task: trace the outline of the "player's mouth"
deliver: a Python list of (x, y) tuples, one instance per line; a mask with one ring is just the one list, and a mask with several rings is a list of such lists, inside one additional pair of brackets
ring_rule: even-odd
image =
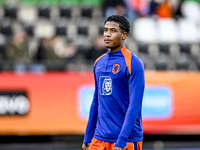
[(113, 41), (105, 39), (104, 41), (105, 43), (109, 43)]

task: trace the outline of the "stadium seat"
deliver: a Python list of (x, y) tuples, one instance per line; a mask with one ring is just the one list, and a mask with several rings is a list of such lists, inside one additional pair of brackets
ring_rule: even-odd
[(88, 33), (88, 29), (87, 26), (85, 26), (79, 25), (78, 28), (78, 34), (81, 35), (86, 35), (87, 37)]
[(104, 27), (102, 26), (98, 26), (98, 33), (103, 35), (104, 31)]
[(40, 17), (49, 19), (50, 17), (50, 7), (47, 5), (39, 5), (38, 8), (38, 16)]
[(7, 36), (11, 36), (13, 33), (12, 24), (12, 20), (8, 18), (4, 18), (1, 20), (0, 29), (1, 33), (7, 35)]
[(80, 18), (77, 22), (77, 34), (79, 35), (83, 35), (88, 36), (89, 34), (88, 28), (89, 24), (88, 23), (88, 19), (82, 19)]
[(151, 69), (149, 70), (154, 69), (154, 65), (151, 58), (149, 54), (149, 45), (145, 43), (138, 43), (137, 46), (137, 54), (139, 58), (143, 61), (145, 69)]
[(190, 55), (191, 53), (190, 49), (191, 51), (191, 44), (187, 43), (180, 43), (179, 45), (180, 49), (180, 53), (185, 53), (186, 55)]
[(198, 42), (199, 39), (198, 38), (199, 35), (197, 26), (195, 22), (193, 22), (188, 19), (182, 19), (182, 18), (178, 20), (178, 23), (179, 35), (180, 33), (179, 40), (180, 38), (179, 42), (185, 42), (189, 43), (194, 42)]
[(151, 18), (139, 18), (135, 20), (133, 26), (133, 36), (135, 37), (136, 41), (140, 42), (153, 43), (151, 42), (156, 43), (158, 40), (158, 36), (156, 26), (155, 20)]
[(60, 17), (69, 18), (73, 17), (72, 16), (72, 12), (71, 7), (70, 7), (66, 5), (62, 5), (64, 6), (59, 6), (59, 9)]
[(155, 69), (158, 70), (167, 70), (168, 63), (167, 59), (168, 61), (168, 59), (167, 55), (163, 53), (159, 53), (156, 57), (155, 59), (155, 63), (154, 66), (155, 64)]
[(5, 5), (4, 8), (4, 16), (7, 17), (11, 18), (16, 19), (17, 15), (18, 8), (16, 6), (12, 5)]
[(200, 43), (194, 43), (196, 44), (191, 44), (190, 47), (190, 55), (192, 59), (195, 59), (200, 56)]
[(177, 25), (175, 20), (171, 18), (169, 19), (158, 19), (157, 23), (158, 29), (158, 33), (159, 37), (158, 38), (160, 43), (164, 42), (165, 43), (174, 43), (178, 42), (178, 38), (179, 38)]
[(92, 18), (92, 15), (93, 11), (92, 6), (88, 5), (90, 6), (83, 5), (85, 6), (81, 6), (81, 17), (86, 18)]
[(48, 20), (44, 21), (46, 20), (38, 20), (35, 24), (34, 31), (34, 35), (36, 38), (47, 37), (49, 38), (54, 36), (55, 34), (55, 28), (52, 22)]
[(200, 55), (196, 60), (196, 65), (199, 71), (200, 69)]
[(169, 44), (160, 43), (159, 46), (159, 52), (161, 53), (165, 53), (163, 54), (169, 55), (170, 54), (169, 45)]
[(34, 23), (34, 20), (35, 22), (38, 16), (37, 15), (37, 8), (33, 6), (21, 6), (19, 10), (18, 11), (18, 19), (23, 22), (26, 23), (30, 23), (28, 24)]
[[(200, 42), (200, 25), (197, 27), (198, 39)], [(200, 20), (199, 23), (200, 24)]]
[(157, 55), (159, 54), (159, 44), (154, 43), (150, 43), (152, 44), (149, 44), (148, 49), (149, 57), (154, 60)]
[(66, 21), (64, 19), (61, 19), (57, 20), (55, 25), (56, 29), (56, 35), (61, 36), (66, 36), (67, 34)]
[(189, 59), (188, 55), (184, 54), (185, 53), (180, 53), (180, 54), (176, 59), (176, 66), (177, 70), (188, 70), (189, 68)]
[[(92, 16), (93, 18), (92, 19), (96, 21), (100, 19), (101, 18), (103, 18), (104, 20), (102, 9), (101, 7), (93, 7), (92, 12)], [(103, 23), (102, 21), (101, 23)]]
[(33, 33), (34, 27), (32, 24), (23, 24), (23, 27), (29, 36), (34, 36), (34, 31)]
[(5, 50), (6, 46), (6, 39), (4, 35), (0, 34), (0, 59), (3, 59), (4, 57)]
[(138, 43), (138, 53), (142, 53), (148, 55), (148, 44), (140, 43)]

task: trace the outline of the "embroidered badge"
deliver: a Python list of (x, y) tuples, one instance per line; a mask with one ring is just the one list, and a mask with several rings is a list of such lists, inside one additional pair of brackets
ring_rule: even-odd
[(115, 74), (119, 72), (120, 66), (119, 64), (114, 64), (112, 70), (113, 74)]
[(99, 79), (99, 91), (101, 95), (111, 95), (112, 91), (112, 80), (110, 76), (101, 76)]

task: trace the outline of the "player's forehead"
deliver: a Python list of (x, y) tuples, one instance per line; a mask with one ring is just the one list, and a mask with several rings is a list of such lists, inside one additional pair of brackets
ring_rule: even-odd
[(117, 23), (113, 21), (107, 21), (104, 26), (104, 28), (105, 28), (109, 29), (114, 28), (118, 30), (121, 30), (118, 23)]

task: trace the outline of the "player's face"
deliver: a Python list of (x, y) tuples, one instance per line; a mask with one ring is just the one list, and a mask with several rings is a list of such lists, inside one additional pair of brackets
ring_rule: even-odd
[(105, 46), (111, 50), (113, 52), (118, 50), (122, 48), (123, 47), (123, 43), (125, 38), (124, 39), (124, 34), (120, 28), (118, 23), (111, 21), (107, 21), (104, 27), (104, 40)]

